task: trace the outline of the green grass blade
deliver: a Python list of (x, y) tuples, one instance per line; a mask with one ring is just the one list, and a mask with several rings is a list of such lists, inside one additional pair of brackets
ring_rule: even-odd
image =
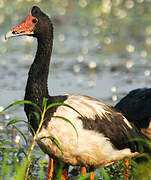
[(2, 164), (1, 170), (0, 177), (5, 177), (5, 176), (7, 173), (7, 165), (8, 167), (7, 162), (9, 156), (8, 152), (5, 152), (4, 154), (4, 158)]
[(29, 117), (29, 122), (32, 117), (33, 114), (38, 122), (39, 125), (40, 121), (40, 114), (36, 112), (32, 112), (34, 111), (30, 112)]
[[(150, 150), (151, 150), (151, 141), (147, 139), (137, 138), (133, 138), (128, 141), (132, 142), (135, 141), (139, 142), (143, 144), (143, 143), (147, 144)], [(141, 144), (140, 143), (140, 145), (141, 145)]]
[(12, 125), (19, 122), (23, 122), (26, 123), (26, 121), (22, 120), (12, 119), (14, 120), (9, 121), (6, 126), (6, 127), (10, 125)]
[(27, 155), (24, 148), (19, 148), (19, 150), (17, 154), (17, 157), (19, 157), (19, 155), (23, 153), (25, 156), (26, 158), (27, 156)]
[(84, 176), (81, 174), (79, 178), (76, 180), (88, 180), (90, 176), (90, 173), (89, 173)]
[(23, 104), (27, 104), (31, 105), (35, 107), (41, 112), (41, 111), (40, 107), (36, 104), (30, 101), (26, 100), (20, 100), (22, 101), (17, 101), (11, 104), (5, 108), (4, 109), (3, 111), (5, 111), (10, 108), (16, 105)]
[(13, 125), (17, 131), (21, 134), (24, 139), (26, 143), (27, 146), (28, 144), (28, 142), (25, 136), (22, 132), (23, 131), (21, 131), (14, 125)]
[(11, 144), (11, 142), (7, 140), (3, 141), (5, 142), (0, 142), (0, 146), (9, 145)]
[(55, 106), (64, 106), (68, 107), (72, 109), (76, 112), (83, 118), (84, 118), (81, 113), (79, 113), (76, 109), (69, 105), (64, 103), (58, 103), (60, 102), (57, 103), (49, 104), (46, 109), (46, 111), (51, 108)]
[(35, 136), (35, 132), (33, 128), (30, 124), (30, 123), (24, 120), (20, 120), (14, 119), (10, 121), (9, 121), (6, 126), (7, 127), (10, 125), (12, 125), (16, 123), (21, 122), (26, 123), (32, 131)]
[(71, 124), (76, 132), (77, 136), (78, 139), (78, 133), (76, 128), (72, 122), (66, 118), (61, 116), (51, 116), (54, 118), (58, 118), (62, 119)]
[(100, 171), (104, 178), (104, 180), (110, 180), (110, 177), (108, 173), (102, 168), (100, 168)]
[(32, 112), (32, 114), (34, 114), (39, 123), (40, 121), (40, 114), (36, 112)]
[(16, 168), (16, 172), (13, 178), (13, 180), (24, 180), (25, 174), (25, 173), (27, 166), (28, 162), (26, 158), (24, 161), (25, 162), (23, 162), (17, 167)]
[(57, 139), (51, 136), (48, 138), (50, 138), (52, 142), (56, 145), (61, 152), (61, 153), (63, 157), (63, 152), (60, 144)]
[(12, 175), (13, 169), (12, 165), (8, 165), (10, 166), (7, 166), (7, 172), (6, 179), (9, 180), (10, 180)]
[(42, 160), (40, 162), (40, 176), (39, 180), (43, 180), (44, 178), (44, 166), (46, 162)]
[(58, 180), (62, 180), (61, 175), (62, 177), (63, 164), (63, 162), (61, 158), (58, 164), (57, 162), (57, 166), (56, 164), (55, 167), (54, 167), (57, 173), (56, 172), (56, 177)]
[(47, 105), (48, 98), (43, 97), (45, 98), (43, 98), (42, 107), (45, 108), (43, 107)]
[(61, 153), (63, 157), (63, 152), (60, 144), (58, 140), (52, 136), (47, 136), (49, 137), (43, 137), (40, 139), (48, 138), (56, 145), (61, 152)]

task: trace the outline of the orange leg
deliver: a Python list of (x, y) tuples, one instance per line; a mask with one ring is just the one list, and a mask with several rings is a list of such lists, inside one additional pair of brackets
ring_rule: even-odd
[(91, 172), (90, 173), (90, 180), (94, 180), (94, 171), (93, 171)]
[(47, 180), (52, 180), (54, 169), (53, 158), (49, 158), (49, 160), (47, 172)]
[[(81, 172), (84, 177), (86, 174), (86, 168), (85, 167), (81, 167)], [(93, 171), (91, 172), (90, 173), (90, 180), (94, 180), (94, 171)]]
[(61, 180), (67, 180), (68, 178), (68, 168), (67, 170), (66, 168), (62, 170)]
[(129, 180), (129, 170), (127, 169), (131, 168), (131, 166), (129, 162), (129, 160), (126, 160), (125, 164), (127, 168), (126, 169), (125, 171), (127, 172), (124, 172), (124, 180)]
[(85, 167), (81, 167), (81, 172), (84, 177), (86, 174), (86, 168)]

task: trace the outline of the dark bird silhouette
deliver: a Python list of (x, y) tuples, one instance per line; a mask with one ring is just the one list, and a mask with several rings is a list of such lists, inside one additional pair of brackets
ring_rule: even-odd
[[(84, 166), (87, 168), (93, 169), (99, 167), (104, 167), (118, 160), (120, 160), (126, 157), (132, 157), (141, 152), (148, 152), (148, 148), (144, 143), (140, 149), (137, 141), (128, 141), (134, 137), (141, 138), (146, 138), (143, 134), (120, 113), (110, 106), (94, 98), (75, 94), (55, 96), (50, 96), (48, 92), (47, 83), (51, 53), (52, 53), (53, 39), (53, 27), (51, 21), (47, 15), (41, 11), (39, 7), (34, 6), (26, 19), (20, 24), (6, 34), (6, 39), (12, 37), (28, 35), (36, 38), (38, 44), (35, 58), (29, 70), (27, 83), (25, 91), (25, 100), (29, 100), (41, 107), (44, 97), (48, 99), (48, 104), (59, 102), (65, 103), (73, 107), (76, 111), (66, 106), (58, 106), (49, 110), (46, 115), (45, 120), (37, 138), (37, 143), (44, 152), (48, 154), (50, 158), (55, 158), (56, 161), (62, 157), (64, 163), (75, 166)], [(39, 125), (34, 115), (29, 118), (29, 116), (32, 112), (37, 112), (36, 108), (26, 103), (24, 107), (29, 122), (35, 131), (37, 130)], [(44, 138), (51, 136), (57, 139), (63, 151), (63, 157), (57, 146), (48, 138)], [(78, 137), (72, 125), (64, 120), (52, 116), (61, 116), (69, 119), (76, 129), (78, 134)], [(90, 176), (92, 180), (94, 177)]]
[(125, 97), (120, 100), (120, 102), (115, 105), (115, 108), (121, 112), (123, 113), (123, 114), (127, 119), (127, 120), (131, 122), (140, 130), (150, 139), (151, 139), (151, 88), (143, 88), (141, 89), (137, 89), (133, 90), (126, 95)]

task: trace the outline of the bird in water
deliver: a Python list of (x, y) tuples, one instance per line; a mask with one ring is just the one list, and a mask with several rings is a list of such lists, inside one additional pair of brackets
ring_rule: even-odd
[[(140, 147), (138, 141), (130, 141), (133, 137), (146, 139), (148, 137), (145, 136), (119, 112), (110, 106), (92, 97), (75, 94), (53, 96), (49, 95), (47, 85), (51, 53), (52, 53), (53, 41), (53, 26), (49, 17), (38, 7), (34, 6), (25, 20), (17, 26), (11, 29), (5, 36), (6, 39), (18, 36), (32, 36), (37, 39), (37, 51), (33, 62), (29, 70), (27, 83), (25, 91), (25, 95), (24, 99), (31, 101), (41, 107), (42, 107), (44, 97), (48, 99), (47, 104), (56, 103), (64, 103), (70, 105), (72, 108), (65, 106), (57, 106), (50, 109), (46, 113), (44, 122), (37, 137), (37, 143), (43, 151), (49, 155), (51, 164), (52, 164), (52, 157), (58, 163), (61, 158), (65, 164), (69, 165), (85, 167), (92, 171), (98, 167), (104, 167), (115, 162), (115, 161), (123, 159), (127, 157), (133, 157), (140, 152), (148, 152), (148, 148), (145, 143)], [(39, 123), (33, 114), (31, 117), (31, 112), (35, 112), (39, 113), (35, 107), (25, 103), (24, 109), (30, 124), (35, 131), (38, 129)], [(48, 138), (49, 136), (56, 138), (62, 149), (62, 153), (55, 143)], [(70, 120), (70, 123), (62, 119), (56, 117), (61, 117), (60, 116)], [(90, 179), (94, 180), (94, 174), (90, 172)], [(72, 123), (76, 129), (76, 132), (71, 124)], [(51, 175), (46, 179), (52, 179)]]

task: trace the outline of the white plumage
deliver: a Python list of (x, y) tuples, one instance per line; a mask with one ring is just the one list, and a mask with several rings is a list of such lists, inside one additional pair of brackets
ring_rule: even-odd
[[(75, 127), (78, 133), (78, 137), (76, 132), (71, 124), (59, 118), (54, 118), (52, 117), (45, 129), (44, 125), (38, 136), (38, 143), (42, 149), (46, 149), (46, 152), (51, 155), (52, 154), (57, 157), (61, 157), (61, 153), (57, 146), (48, 138), (42, 138), (45, 137), (52, 136), (56, 138), (59, 142), (62, 148), (63, 152), (63, 161), (70, 164), (75, 165), (83, 165), (85, 164), (90, 165), (101, 166), (105, 166), (117, 160), (123, 159), (125, 157), (130, 157), (135, 155), (138, 153), (133, 153), (127, 148), (123, 150), (117, 150), (113, 145), (108, 138), (103, 135), (103, 134), (93, 130), (84, 129), (82, 120), (80, 119), (80, 115), (72, 109), (68, 107), (64, 106), (59, 106), (56, 111), (53, 115), (56, 116), (62, 116), (70, 120)], [(85, 96), (73, 95), (69, 95), (67, 99), (64, 103), (68, 104), (77, 110), (81, 114), (85, 117), (95, 119), (95, 116), (98, 115), (100, 119), (105, 117), (108, 121), (112, 121), (109, 118), (111, 114), (110, 107), (101, 102), (89, 97)], [(123, 116), (123, 121), (127, 121)]]

